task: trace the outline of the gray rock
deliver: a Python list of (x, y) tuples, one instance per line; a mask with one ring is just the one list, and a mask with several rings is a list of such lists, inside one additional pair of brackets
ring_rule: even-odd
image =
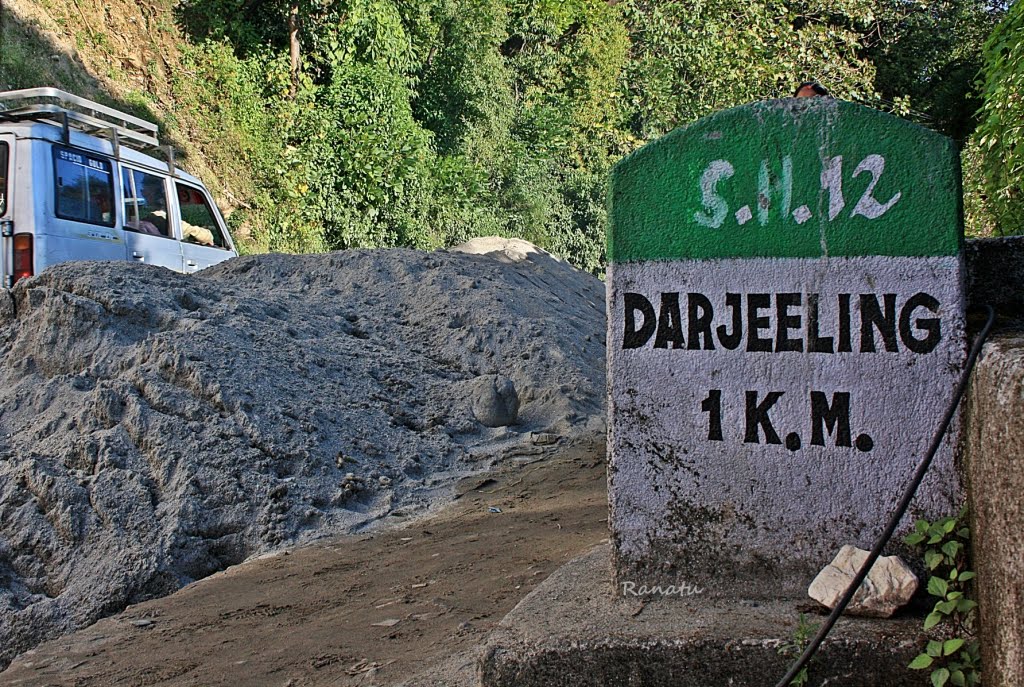
[[(876, 561), (846, 610), (845, 614), (873, 617), (889, 617), (912, 598), (918, 586), (918, 578), (897, 556), (882, 556)], [(831, 609), (836, 605), (868, 556), (869, 552), (846, 544), (830, 564), (821, 571), (808, 588), (809, 596)]]
[(485, 375), (474, 380), (472, 387), (472, 413), (480, 423), (488, 427), (500, 427), (514, 424), (518, 416), (519, 400), (513, 381), (500, 375)]
[(539, 446), (553, 445), (559, 442), (561, 437), (557, 434), (544, 432), (535, 432), (530, 435), (532, 443)]

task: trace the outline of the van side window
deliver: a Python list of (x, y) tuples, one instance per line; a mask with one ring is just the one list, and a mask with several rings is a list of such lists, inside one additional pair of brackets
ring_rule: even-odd
[(59, 218), (88, 223), (109, 226), (114, 225), (113, 206), (113, 175), (110, 161), (92, 155), (54, 146), (53, 151), (55, 166), (56, 194), (56, 213)]
[(9, 155), (8, 144), (5, 142), (0, 142), (0, 216), (6, 213), (7, 207), (7, 173), (9, 161)]
[(177, 195), (180, 207), (183, 240), (193, 243), (227, 249), (228, 245), (217, 221), (203, 193), (198, 189), (177, 182)]
[(171, 235), (168, 217), (166, 191), (163, 178), (137, 170), (122, 167), (122, 180), (124, 204), (124, 225), (127, 230), (158, 236), (167, 237)]

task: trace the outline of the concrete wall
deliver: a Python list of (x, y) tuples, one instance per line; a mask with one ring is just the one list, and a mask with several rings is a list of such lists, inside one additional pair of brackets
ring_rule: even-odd
[[(986, 345), (973, 374), (965, 409), (965, 450), (968, 493), (973, 519), (973, 559), (977, 578), (984, 684), (988, 687), (1018, 687), (1024, 684), (1024, 322), (1014, 322), (1003, 315), (998, 329)], [(1002, 290), (1008, 297), (1021, 295), (1020, 287), (1012, 288), (1004, 281)], [(973, 300), (981, 303), (980, 293)]]

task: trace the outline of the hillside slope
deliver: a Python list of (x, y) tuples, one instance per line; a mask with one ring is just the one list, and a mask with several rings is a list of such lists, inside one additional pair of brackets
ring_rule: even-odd
[[(222, 210), (228, 215), (258, 193), (246, 149), (215, 112), (196, 99), (195, 83), (199, 76), (191, 69), (187, 54), (192, 49), (176, 22), (173, 0), (71, 0), (56, 2), (45, 0), (4, 0), (0, 7), (0, 90), (52, 86), (107, 104), (159, 124), (161, 140), (176, 147), (178, 164), (207, 183)], [(235, 223), (234, 235), (244, 252), (260, 249), (245, 223)]]

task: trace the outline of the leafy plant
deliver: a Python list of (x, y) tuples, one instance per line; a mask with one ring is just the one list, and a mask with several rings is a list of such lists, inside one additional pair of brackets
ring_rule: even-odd
[(982, 64), (982, 45), (1002, 15), (1002, 9), (986, 0), (926, 0), (910, 3), (899, 0), (880, 0), (875, 11), (873, 28), (865, 42), (868, 57), (876, 66), (875, 87), (882, 99), (876, 105), (884, 108), (887, 103), (893, 102), (900, 115), (943, 133), (962, 144), (976, 124), (975, 114), (981, 102), (974, 83)]
[(984, 104), (979, 112), (981, 120), (977, 130), (983, 157), (982, 164), (987, 198), (996, 217), (996, 222), (1000, 233), (1009, 234), (1024, 232), (1024, 184), (1020, 181), (1024, 175), (1024, 109), (1020, 95), (1024, 82), (1024, 5), (1015, 2), (985, 44), (981, 86)]
[[(129, 67), (98, 21), (82, 23), (79, 18), (119, 15), (99, 0), (29, 0), (45, 8), (65, 43), (78, 38), (85, 68), (62, 56), (34, 23), (0, 6), (0, 84), (14, 88), (52, 84), (91, 98), (117, 97), (113, 105), (160, 122), (162, 132), (184, 152), (183, 163), (212, 187), (241, 250), (314, 252), (349, 247), (441, 247), (489, 234), (526, 238), (593, 274), (605, 269), (606, 181), (613, 164), (645, 143), (717, 110), (766, 97), (788, 96), (798, 81), (815, 77), (840, 98), (867, 100), (971, 142), (964, 155), (968, 224), (974, 234), (994, 233), (996, 215), (1003, 231), (1024, 226), (1020, 135), (1021, 3), (1015, 4), (982, 53), (982, 42), (1008, 9), (985, 0), (758, 0), (617, 0), (159, 0), (130, 22), (111, 21), (126, 42), (139, 43), (128, 24), (155, 30), (164, 38), (152, 46), (159, 58)], [(971, 136), (978, 95), (985, 97), (984, 126)], [(983, 93), (970, 88), (984, 56)], [(298, 73), (291, 71), (293, 37), (299, 54)], [(110, 83), (98, 83), (89, 74), (106, 74)]]
[[(795, 658), (801, 655), (818, 629), (820, 624), (810, 623), (804, 613), (800, 614), (797, 626), (791, 639), (778, 647), (778, 653), (786, 657)], [(809, 678), (807, 665), (790, 681), (790, 687), (802, 687), (808, 683)]]
[(945, 517), (933, 523), (923, 519), (916, 521), (914, 531), (903, 539), (906, 544), (923, 549), (924, 562), (931, 574), (928, 579), (927, 588), (929, 594), (939, 599), (924, 621), (924, 630), (937, 628), (945, 637), (929, 641), (924, 651), (910, 663), (909, 668), (920, 670), (931, 669), (931, 682), (934, 687), (943, 687), (948, 684), (963, 687), (980, 684), (980, 662), (978, 641), (975, 636), (975, 615), (977, 603), (968, 597), (970, 583), (976, 575), (967, 568), (970, 529), (967, 525), (967, 510), (965, 506), (956, 517)]

